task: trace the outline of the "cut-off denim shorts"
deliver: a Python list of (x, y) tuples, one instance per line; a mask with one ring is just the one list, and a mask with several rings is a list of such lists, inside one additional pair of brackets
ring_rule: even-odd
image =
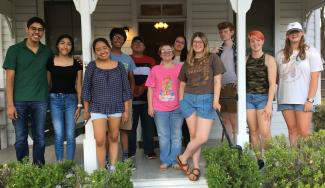
[(185, 93), (184, 96), (183, 100), (180, 101), (180, 108), (184, 118), (188, 118), (190, 116), (195, 112), (197, 116), (201, 117), (205, 119), (215, 119), (216, 117), (216, 112), (213, 107), (213, 94), (195, 94)]
[[(278, 104), (277, 111), (291, 110), (298, 111), (304, 111), (304, 105), (302, 104)], [(315, 105), (313, 105), (313, 107), (311, 111), (311, 112), (315, 112)]]
[(122, 115), (122, 113), (107, 114), (97, 113), (90, 113), (91, 115), (91, 120), (102, 119), (106, 119), (110, 117), (121, 117)]
[(246, 109), (254, 109), (259, 110), (264, 109), (267, 103), (268, 99), (268, 95), (266, 94), (248, 94), (250, 93), (246, 94)]

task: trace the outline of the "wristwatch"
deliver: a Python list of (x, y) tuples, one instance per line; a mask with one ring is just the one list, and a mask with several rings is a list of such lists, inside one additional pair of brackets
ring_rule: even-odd
[(77, 104), (77, 107), (80, 108), (84, 105), (81, 104)]
[(314, 99), (308, 98), (305, 100), (310, 103), (314, 103)]

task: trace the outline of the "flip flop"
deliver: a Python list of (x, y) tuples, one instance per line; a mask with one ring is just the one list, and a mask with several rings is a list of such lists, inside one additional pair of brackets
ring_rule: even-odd
[(178, 164), (180, 169), (182, 170), (185, 175), (189, 175), (189, 166), (186, 162), (185, 164), (181, 162), (180, 157), (179, 159), (179, 155), (176, 156), (177, 164)]

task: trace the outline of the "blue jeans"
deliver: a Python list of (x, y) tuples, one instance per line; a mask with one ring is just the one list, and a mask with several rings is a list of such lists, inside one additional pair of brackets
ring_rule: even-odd
[(267, 103), (268, 99), (268, 94), (255, 94), (247, 93), (246, 96), (246, 109), (254, 109), (259, 110), (264, 109)]
[(154, 144), (153, 139), (155, 126), (153, 118), (148, 115), (148, 104), (146, 103), (144, 104), (133, 104), (132, 109), (133, 109), (132, 116), (133, 123), (132, 124), (132, 128), (133, 129), (128, 132), (128, 137), (129, 149), (128, 147), (129, 156), (134, 156), (136, 152), (137, 134), (137, 130), (139, 118), (140, 116), (142, 130), (142, 134), (144, 150), (144, 154), (146, 155), (154, 152)]
[(18, 115), (18, 118), (12, 121), (15, 131), (16, 140), (15, 144), (16, 156), (18, 161), (22, 161), (23, 158), (29, 156), (29, 151), (27, 138), (28, 138), (28, 124), (29, 120), (32, 133), (33, 145), (33, 164), (44, 164), (45, 162), (44, 156), (45, 148), (45, 143), (44, 130), (46, 118), (47, 102), (36, 102), (24, 101), (22, 102), (14, 102), (15, 107)]
[(172, 165), (177, 163), (176, 160), (176, 156), (181, 153), (182, 141), (181, 143), (182, 133), (182, 129), (181, 129), (183, 122), (183, 117), (181, 113), (180, 109), (175, 109), (177, 110), (165, 112), (157, 111), (155, 113), (155, 117), (154, 117), (157, 128), (160, 150), (160, 160), (162, 164)]
[(196, 115), (205, 119), (215, 119), (216, 117), (216, 112), (214, 108), (213, 107), (213, 94), (198, 94), (184, 93), (184, 98), (180, 102), (180, 108), (182, 112), (184, 118), (190, 117), (195, 111)]
[(73, 160), (75, 153), (75, 124), (74, 115), (77, 109), (77, 98), (76, 94), (50, 93), (50, 102), (52, 121), (55, 133), (55, 152), (57, 161), (62, 161), (64, 157), (64, 141), (66, 137), (67, 145), (66, 160)]

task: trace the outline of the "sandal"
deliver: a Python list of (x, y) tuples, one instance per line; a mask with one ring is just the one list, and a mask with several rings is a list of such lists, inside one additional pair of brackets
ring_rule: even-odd
[(168, 164), (161, 164), (160, 166), (160, 170), (167, 170), (168, 166)]
[(180, 169), (182, 170), (185, 175), (189, 175), (190, 174), (189, 171), (189, 166), (186, 162), (185, 164), (183, 163), (182, 162), (179, 157), (179, 155), (176, 156), (177, 164), (178, 164)]
[(198, 168), (194, 168), (194, 170), (193, 168), (188, 176), (189, 180), (194, 181), (198, 181), (201, 173), (200, 174), (200, 170)]

